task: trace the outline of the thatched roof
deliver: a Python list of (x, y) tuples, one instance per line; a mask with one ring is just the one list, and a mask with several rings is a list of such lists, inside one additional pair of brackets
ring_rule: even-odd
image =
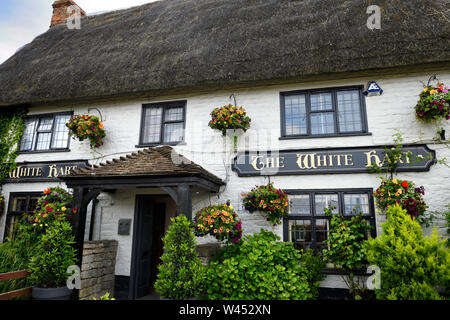
[[(129, 96), (175, 89), (208, 86), (220, 86), (271, 80), (299, 79), (314, 75), (355, 72), (363, 70), (408, 66), (450, 61), (450, 27), (447, 0), (213, 0), (164, 0), (133, 8), (81, 18), (81, 30), (70, 30), (63, 24), (53, 27), (22, 49), (0, 66), (0, 105)], [(370, 30), (367, 26), (367, 7), (374, 3), (382, 8), (382, 30)]]

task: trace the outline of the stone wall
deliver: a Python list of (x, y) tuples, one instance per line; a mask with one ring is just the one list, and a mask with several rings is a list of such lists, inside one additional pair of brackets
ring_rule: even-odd
[(108, 292), (112, 298), (114, 295), (114, 280), (116, 259), (118, 243), (116, 240), (100, 240), (96, 241), (88, 241), (84, 243), (83, 258), (81, 272), (81, 288), (79, 294), (80, 300), (90, 300), (94, 298), (98, 298)]
[(196, 249), (198, 255), (203, 265), (208, 266), (212, 258), (216, 253), (216, 252), (220, 250), (222, 244), (218, 243), (209, 243), (207, 244), (202, 244), (197, 246)]

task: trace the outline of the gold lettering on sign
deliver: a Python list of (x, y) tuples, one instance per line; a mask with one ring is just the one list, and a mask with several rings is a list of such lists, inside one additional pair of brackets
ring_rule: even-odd
[(367, 161), (366, 167), (368, 167), (372, 166), (372, 160), (374, 160), (376, 165), (381, 168), (382, 164), (379, 157), (377, 155), (375, 150), (372, 150), (368, 152), (363, 153), (366, 155)]
[(344, 156), (345, 162), (345, 166), (352, 166), (354, 165), (352, 161), (352, 154), (345, 154)]
[(343, 157), (343, 155), (334, 155), (335, 158), (336, 156), (337, 161), (337, 165), (339, 166), (343, 165), (341, 163), (341, 157)]
[(278, 157), (277, 160), (277, 167), (280, 168), (284, 168), (285, 164), (284, 161), (284, 157)]
[(317, 166), (320, 167), (322, 166), (325, 167), (327, 166), (327, 156), (325, 155), (321, 156), (323, 157), (322, 160), (320, 155), (318, 155), (317, 158)]
[(56, 167), (56, 165), (50, 165), (49, 167), (49, 171), (48, 178), (53, 178), (51, 177), (57, 178), (58, 176), (58, 171)]
[(316, 169), (315, 158), (316, 153), (312, 153), (314, 154), (297, 154), (298, 159), (297, 160), (297, 165), (298, 165), (300, 169)]
[[(264, 164), (260, 162), (258, 162), (258, 160), (264, 158), (261, 156), (252, 156), (252, 165), (254, 169), (260, 171), (264, 168)], [(263, 165), (260, 167), (258, 167), (258, 164)]]

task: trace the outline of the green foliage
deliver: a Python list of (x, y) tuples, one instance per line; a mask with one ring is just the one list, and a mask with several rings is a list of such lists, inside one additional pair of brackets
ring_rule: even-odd
[(435, 286), (443, 286), (449, 289), (450, 279), (450, 257), (448, 249), (445, 245), (445, 241), (440, 240), (435, 228), (430, 237), (424, 237), (420, 225), (409, 216), (398, 204), (387, 209), (387, 220), (382, 226), (383, 232), (378, 238), (370, 239), (364, 243), (364, 251), (370, 264), (379, 266), (381, 270), (381, 288), (375, 290), (378, 299), (435, 299), (440, 298)]
[(338, 267), (343, 269), (346, 273), (343, 278), (349, 288), (351, 294), (357, 297), (360, 293), (360, 284), (357, 278), (354, 274), (354, 271), (361, 268), (367, 264), (363, 250), (363, 244), (367, 233), (372, 226), (368, 226), (366, 221), (363, 217), (361, 212), (358, 213), (354, 210), (356, 214), (349, 219), (345, 219), (339, 214), (332, 214), (333, 207), (325, 209), (326, 215), (331, 216), (329, 233), (328, 238), (324, 241), (327, 248), (323, 250), (324, 259)]
[(450, 97), (449, 88), (442, 83), (438, 83), (434, 86), (428, 85), (424, 89), (419, 96), (420, 98), (415, 107), (416, 115), (416, 119), (420, 121), (427, 122), (434, 122), (441, 119), (450, 119)]
[(309, 284), (313, 298), (318, 298), (318, 288), (322, 280), (326, 277), (322, 271), (326, 268), (326, 263), (320, 253), (314, 251), (311, 249), (306, 251), (302, 256), (302, 264), (306, 271), (307, 280)]
[(234, 106), (230, 104), (222, 107), (216, 108), (211, 112), (211, 119), (208, 125), (213, 129), (220, 130), (224, 136), (226, 134), (226, 130), (231, 129), (235, 130), (242, 129), (245, 133), (250, 127), (251, 119), (247, 115), (245, 109), (242, 107)]
[[(10, 242), (0, 243), (0, 273), (4, 273), (16, 271), (25, 270), (28, 268), (28, 264), (26, 260), (21, 256), (20, 251), (16, 247), (12, 246)], [(30, 280), (27, 278), (23, 278), (21, 279), (17, 279), (5, 281), (0, 282), (0, 293), (3, 293), (23, 288), (30, 286)]]
[(185, 299), (198, 296), (202, 292), (205, 274), (205, 268), (202, 264), (195, 249), (196, 245), (192, 222), (187, 219), (184, 215), (180, 215), (171, 219), (172, 223), (163, 239), (164, 245), (164, 253), (161, 258), (162, 262), (158, 267), (159, 272), (155, 286), (156, 291), (165, 298), (174, 299)]
[(66, 286), (66, 282), (68, 277), (67, 270), (68, 267), (75, 264), (76, 260), (76, 250), (71, 246), (75, 243), (70, 223), (64, 220), (57, 220), (51, 227), (47, 229), (40, 239), (40, 242), (35, 253), (31, 259), (30, 265), (31, 275), (30, 277), (35, 286), (45, 288), (53, 288)]
[(17, 151), (24, 129), (24, 119), (26, 112), (23, 110), (16, 110), (8, 109), (5, 111), (0, 111), (0, 186), (3, 185), (10, 172), (16, 168), (15, 160), (17, 156)]
[(208, 299), (239, 300), (303, 300), (313, 298), (308, 282), (317, 276), (310, 274), (308, 279), (307, 272), (301, 262), (301, 253), (295, 249), (292, 243), (276, 241), (280, 238), (271, 232), (261, 230), (261, 233), (244, 237), (239, 244), (225, 246), (214, 258), (210, 264), (207, 273), (206, 290)]
[(95, 300), (117, 300), (114, 298), (110, 297), (110, 293), (108, 292), (105, 293), (105, 294), (98, 299), (94, 298), (92, 299)]

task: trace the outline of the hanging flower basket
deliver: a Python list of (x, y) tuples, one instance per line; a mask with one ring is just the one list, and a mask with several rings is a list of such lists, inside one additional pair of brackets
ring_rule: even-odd
[(426, 86), (419, 96), (420, 98), (415, 108), (416, 113), (416, 117), (419, 121), (428, 122), (433, 122), (440, 119), (444, 119), (446, 120), (450, 119), (450, 94), (448, 90), (449, 88), (442, 83), (437, 83), (436, 86)]
[(230, 129), (235, 130), (242, 129), (245, 133), (250, 127), (251, 118), (246, 115), (246, 110), (242, 107), (234, 106), (230, 104), (225, 106), (214, 109), (211, 113), (211, 120), (208, 125), (213, 129), (221, 131), (223, 135), (226, 135), (226, 130)]
[(103, 145), (103, 139), (105, 135), (104, 127), (101, 121), (98, 117), (90, 115), (74, 115), (71, 119), (66, 125), (69, 129), (69, 133), (72, 137), (76, 138), (80, 141), (83, 141), (87, 139), (90, 141), (90, 149), (98, 148)]
[(194, 227), (196, 236), (202, 236), (211, 235), (219, 241), (227, 240), (227, 242), (238, 243), (242, 236), (242, 223), (228, 200), (228, 203), (209, 206), (202, 209), (195, 214), (194, 223)]
[(424, 186), (416, 187), (412, 181), (393, 179), (384, 179), (378, 189), (374, 193), (375, 200), (377, 206), (382, 212), (386, 212), (387, 208), (398, 203), (412, 218), (416, 218), (424, 214), (427, 208), (427, 207), (423, 199), (424, 191)]
[(55, 220), (61, 219), (64, 220), (70, 220), (72, 213), (71, 207), (73, 198), (67, 191), (59, 187), (45, 189), (42, 195), (37, 202), (33, 214), (30, 216), (25, 218), (27, 222), (33, 226), (37, 232), (44, 232), (47, 228), (52, 226)]
[(274, 188), (272, 183), (267, 185), (257, 186), (250, 191), (243, 199), (244, 206), (251, 214), (255, 211), (261, 211), (266, 217), (269, 222), (276, 225), (281, 223), (284, 216), (289, 213), (289, 204), (287, 195), (285, 191), (281, 189)]

